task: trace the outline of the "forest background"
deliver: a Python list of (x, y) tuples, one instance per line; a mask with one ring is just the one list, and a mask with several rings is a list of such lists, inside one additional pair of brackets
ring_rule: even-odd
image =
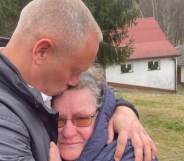
[[(184, 9), (184, 0), (121, 0), (113, 0), (109, 1), (105, 0), (83, 0), (90, 9), (100, 26), (103, 32), (104, 38), (103, 44), (100, 48), (98, 56), (98, 60), (101, 65), (106, 66), (107, 64), (118, 63), (125, 61), (126, 59), (133, 51), (132, 42), (129, 40), (125, 47), (120, 48), (116, 48), (119, 44), (119, 40), (127, 38), (126, 32), (128, 27), (132, 25), (137, 17), (154, 17), (159, 23), (162, 29), (166, 34), (168, 38), (173, 44), (174, 46), (178, 46), (184, 44)], [(21, 10), (30, 0), (0, 0), (0, 36), (10, 37), (17, 23), (19, 15)], [(118, 34), (117, 29), (121, 26), (122, 32)], [(113, 32), (116, 35), (110, 37), (109, 34)]]

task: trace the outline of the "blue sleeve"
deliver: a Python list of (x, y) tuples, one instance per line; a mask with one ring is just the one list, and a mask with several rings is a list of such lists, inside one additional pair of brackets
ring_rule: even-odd
[(126, 145), (124, 153), (122, 157), (122, 160), (120, 161), (134, 161), (135, 160), (134, 149), (132, 145), (130, 140), (129, 139)]
[(114, 112), (116, 108), (116, 101), (114, 93), (114, 91), (108, 86), (107, 85), (104, 81), (102, 84), (102, 106), (105, 113), (110, 119), (111, 117)]
[(32, 155), (30, 140), (30, 138), (28, 132), (28, 131), (21, 120), (7, 108), (3, 105), (0, 104), (0, 161), (35, 161), (35, 160)]
[(138, 112), (134, 106), (134, 105), (129, 102), (128, 101), (121, 98), (122, 99), (116, 99), (114, 93), (113, 89), (109, 86), (105, 83), (107, 82), (102, 82), (102, 89), (104, 90), (101, 90), (105, 93), (103, 93), (104, 97), (103, 99), (105, 103), (104, 107), (109, 117), (111, 117), (117, 106), (125, 106), (129, 108), (135, 113), (138, 118), (139, 118), (139, 116)]
[[(134, 149), (132, 145), (131, 140), (128, 140), (127, 145), (126, 145), (124, 153), (122, 157), (121, 161), (134, 161), (135, 159)], [(153, 159), (155, 160), (151, 160), (154, 161), (158, 161), (158, 159)]]

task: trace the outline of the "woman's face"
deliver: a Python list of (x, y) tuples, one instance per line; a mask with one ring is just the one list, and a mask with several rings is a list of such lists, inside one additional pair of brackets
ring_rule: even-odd
[[(81, 119), (90, 118), (90, 116), (94, 116), (96, 112), (96, 107), (95, 100), (91, 93), (89, 89), (85, 88), (84, 89), (70, 90), (65, 92), (61, 97), (57, 98), (54, 102), (54, 106), (55, 110), (59, 112), (59, 124), (64, 127), (62, 127), (58, 128), (59, 135), (58, 139), (58, 143), (61, 157), (65, 160), (69, 160), (69, 161), (77, 159), (80, 155), (83, 149), (91, 135), (93, 131), (95, 119), (95, 117), (92, 118), (92, 122), (86, 127), (78, 127), (78, 126), (82, 124), (82, 122), (78, 121), (78, 125), (74, 123), (73, 123), (71, 119)], [(65, 126), (62, 121), (62, 120), (67, 120)], [(83, 125), (87, 125), (83, 121)]]

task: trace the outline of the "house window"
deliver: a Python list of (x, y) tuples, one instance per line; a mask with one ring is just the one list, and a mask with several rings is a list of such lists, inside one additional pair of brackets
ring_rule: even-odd
[(148, 70), (160, 70), (160, 62), (158, 61), (148, 61)]
[(121, 64), (121, 73), (129, 73), (133, 72), (132, 65), (133, 64)]

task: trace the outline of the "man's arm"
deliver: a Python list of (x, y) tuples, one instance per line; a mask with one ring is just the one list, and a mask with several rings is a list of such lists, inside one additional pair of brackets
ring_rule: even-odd
[[(125, 151), (121, 160), (122, 161), (134, 161), (135, 160), (134, 149), (132, 145), (131, 140), (128, 140), (125, 148)], [(158, 161), (156, 157), (155, 159), (152, 159), (152, 161)]]
[(29, 136), (28, 132), (26, 128), (19, 118), (10, 111), (4, 106), (0, 104), (0, 160), (3, 161), (35, 161), (35, 160), (32, 155), (31, 149)]
[[(114, 107), (110, 106), (105, 106), (106, 112), (109, 116), (109, 118), (112, 114), (112, 116), (109, 122), (108, 133), (108, 139), (107, 143), (111, 143), (114, 137), (114, 133), (117, 133), (118, 135), (117, 145), (115, 155), (114, 157), (116, 161), (119, 161), (122, 157), (128, 139), (130, 139), (132, 142), (134, 148), (135, 154), (135, 161), (142, 161), (143, 156), (144, 154), (144, 161), (151, 161), (151, 158), (155, 158), (156, 156), (157, 151), (156, 147), (154, 143), (139, 121), (138, 118), (138, 113), (137, 111), (132, 104), (127, 101), (123, 99), (116, 101), (116, 103)], [(104, 82), (103, 81), (102, 87), (106, 89), (106, 94), (110, 97), (115, 98), (113, 90)]]
[(143, 159), (143, 154), (144, 156), (144, 161), (150, 161), (155, 158), (157, 153), (157, 149), (155, 144), (144, 128), (141, 124), (135, 112), (135, 110), (133, 110), (125, 104), (127, 106), (123, 106), (123, 100), (122, 102), (122, 106), (118, 106), (109, 122), (109, 126), (108, 130), (109, 132), (109, 136), (108, 143), (111, 143), (113, 139), (115, 131), (117, 134), (118, 132), (118, 139), (116, 151), (114, 156), (116, 161), (120, 160), (124, 152), (125, 147), (128, 139), (131, 139), (134, 148), (135, 156), (135, 161), (142, 161)]

